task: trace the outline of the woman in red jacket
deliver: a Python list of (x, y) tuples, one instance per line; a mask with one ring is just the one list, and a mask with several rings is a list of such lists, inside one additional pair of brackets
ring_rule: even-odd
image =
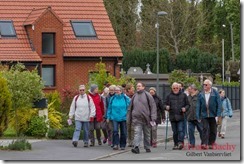
[(98, 142), (99, 146), (100, 145), (102, 144), (101, 139), (101, 124), (103, 120), (104, 110), (104, 106), (102, 98), (98, 93), (98, 86), (95, 84), (90, 85), (89, 96), (92, 98), (95, 105), (96, 110), (96, 114), (93, 120), (90, 120), (90, 131), (89, 135), (90, 141), (90, 146), (94, 146), (95, 145), (94, 130), (96, 130), (96, 135)]

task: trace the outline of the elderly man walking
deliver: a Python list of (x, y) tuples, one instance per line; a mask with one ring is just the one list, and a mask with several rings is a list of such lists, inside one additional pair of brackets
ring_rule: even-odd
[(202, 138), (202, 146), (201, 144), (202, 149), (213, 149), (213, 144), (215, 144), (217, 132), (217, 128), (215, 116), (220, 117), (221, 115), (221, 104), (220, 97), (218, 93), (215, 89), (212, 88), (212, 82), (208, 79), (207, 78), (204, 82), (203, 87), (203, 91), (199, 94), (197, 102), (196, 113), (196, 117), (199, 122), (202, 122), (203, 127)]
[(182, 92), (180, 92), (179, 84), (175, 82), (172, 85), (172, 91), (166, 98), (166, 102), (165, 100), (164, 106), (167, 111), (169, 111), (169, 118), (170, 120), (173, 133), (173, 135), (174, 145), (173, 150), (181, 150), (184, 146), (184, 115), (187, 110), (188, 110), (189, 106), (189, 102), (186, 94)]
[(150, 126), (156, 125), (155, 120), (156, 122), (157, 114), (157, 110), (155, 102), (153, 98), (150, 94), (149, 92), (145, 91), (145, 84), (144, 84), (140, 82), (136, 85), (137, 91), (132, 98), (128, 113), (128, 117), (127, 120), (129, 124), (132, 122), (134, 129), (134, 147), (131, 151), (136, 154), (140, 153), (139, 149), (140, 143), (142, 139), (142, 132), (143, 134), (143, 138), (144, 148), (148, 153), (151, 152), (150, 147)]

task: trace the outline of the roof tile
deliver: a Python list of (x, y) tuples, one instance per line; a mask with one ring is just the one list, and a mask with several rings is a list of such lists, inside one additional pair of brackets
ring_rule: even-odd
[[(101, 56), (112, 57), (122, 57), (122, 53), (117, 39), (108, 16), (102, 0), (44, 0), (40, 1), (30, 0), (1, 0), (0, 11), (0, 20), (11, 20), (13, 21), (17, 36), (17, 38), (12, 39), (0, 38), (0, 61), (8, 61), (12, 60), (25, 61), (41, 61), (39, 55), (31, 49), (23, 24), (33, 24), (38, 18), (46, 10), (48, 6), (51, 6), (53, 12), (57, 15), (59, 19), (63, 21), (64, 28), (64, 56), (71, 57), (86, 57), (90, 56), (95, 57)], [(95, 30), (97, 34), (97, 39), (87, 40), (89, 39), (80, 39), (75, 37), (73, 30), (70, 23), (70, 20), (92, 20)]]

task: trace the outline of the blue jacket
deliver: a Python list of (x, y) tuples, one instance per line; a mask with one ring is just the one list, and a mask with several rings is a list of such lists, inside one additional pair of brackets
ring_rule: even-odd
[(115, 94), (110, 100), (108, 107), (107, 114), (107, 119), (117, 121), (126, 121), (128, 107), (130, 103), (130, 98), (123, 94), (119, 95), (117, 95)]
[(199, 92), (197, 103), (196, 110), (196, 119), (199, 120), (203, 118), (208, 118), (212, 117), (221, 116), (221, 104), (220, 97), (218, 93), (215, 89), (211, 88), (211, 92), (210, 95), (208, 109), (207, 107), (205, 97), (205, 93), (203, 90), (200, 94)]
[(226, 96), (225, 98), (221, 99), (222, 108), (221, 109), (222, 113), (221, 114), (222, 117), (228, 116), (232, 116), (233, 112), (232, 114), (232, 109), (230, 101)]

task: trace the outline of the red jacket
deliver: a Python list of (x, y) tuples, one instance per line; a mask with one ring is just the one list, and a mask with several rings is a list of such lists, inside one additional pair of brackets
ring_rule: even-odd
[[(96, 116), (95, 116), (97, 121), (100, 122), (104, 121), (103, 120), (104, 110), (104, 104), (102, 98), (99, 94), (94, 94), (96, 95), (89, 93), (89, 97), (90, 95), (91, 97), (92, 98), (95, 105), (96, 111)], [(93, 121), (93, 119), (89, 120), (92, 121)]]

